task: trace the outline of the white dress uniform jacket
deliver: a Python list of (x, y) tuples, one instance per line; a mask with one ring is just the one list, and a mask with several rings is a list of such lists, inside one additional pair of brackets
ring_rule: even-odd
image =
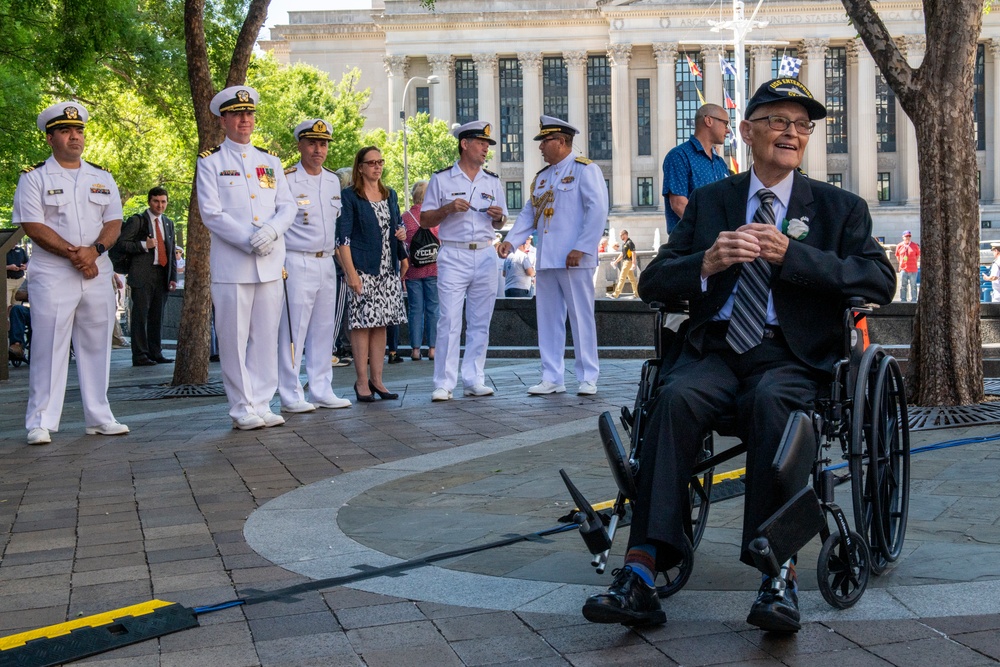
[[(608, 193), (601, 169), (589, 160), (569, 154), (565, 159), (538, 172), (532, 184), (532, 197), (525, 204), (506, 240), (518, 247), (536, 230), (536, 305), (543, 380), (563, 385), (564, 371), (565, 320), (568, 313), (572, 329), (575, 354), (575, 374), (578, 381), (596, 383), (599, 373), (594, 305), (593, 273), (598, 264), (597, 248), (607, 221)], [(566, 256), (574, 250), (584, 253), (577, 268), (566, 268)]]
[(438, 209), (457, 199), (470, 200), (470, 211), (448, 215), (438, 226), (438, 236), (441, 242), (438, 258), (438, 281), (439, 313), (434, 374), (435, 388), (454, 389), (458, 379), (463, 300), (465, 304), (466, 336), (466, 352), (461, 368), (464, 387), (471, 387), (485, 383), (484, 365), (489, 341), (489, 328), (500, 282), (498, 257), (492, 243), (495, 231), (486, 209), (496, 204), (508, 215), (503, 181), (495, 174), (482, 168), (472, 180), (461, 170), (457, 161), (450, 167), (435, 173), (429, 182), (421, 212)]
[[(106, 253), (97, 258), (99, 276), (88, 280), (65, 258), (54, 254), (35, 244), (31, 260), (30, 297), (32, 308), (32, 342), (26, 429), (39, 427), (58, 432), (68, 373), (70, 341), (74, 344), (86, 426), (98, 426), (115, 421), (107, 399), (111, 343), (115, 314), (115, 297), (111, 282), (112, 264)], [(51, 158), (22, 172), (14, 197), (12, 220), (14, 224), (35, 222), (45, 224), (71, 244), (81, 246), (94, 245), (106, 222), (123, 219), (119, 189), (110, 173), (84, 161), (79, 169), (65, 169)]]
[[(341, 210), (341, 184), (336, 174), (324, 168), (319, 175), (309, 175), (300, 162), (286, 171), (287, 183), (297, 208), (294, 222), (285, 233), (287, 282), (287, 311), (282, 308), (278, 347), (279, 375), (279, 392), (282, 404), (287, 406), (306, 399), (299, 377), (299, 370), (305, 353), (310, 400), (325, 403), (335, 400), (336, 396), (332, 389), (332, 374), (331, 358), (335, 336), (336, 274), (332, 254), (335, 247), (336, 222)], [(290, 352), (294, 341), (294, 359)]]

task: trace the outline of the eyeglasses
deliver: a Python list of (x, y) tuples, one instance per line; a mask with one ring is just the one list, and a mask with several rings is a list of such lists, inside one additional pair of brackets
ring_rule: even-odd
[(708, 116), (708, 117), (720, 122), (724, 123), (727, 128), (730, 126), (730, 120), (727, 118), (720, 118), (712, 116)]
[(801, 120), (793, 121), (786, 117), (774, 115), (770, 115), (761, 118), (749, 119), (750, 122), (767, 121), (768, 125), (770, 129), (783, 132), (788, 129), (790, 125), (794, 125), (799, 133), (808, 134), (812, 134), (816, 126), (815, 121), (805, 120)]
[(475, 189), (474, 187), (469, 196), (470, 210), (483, 213), (487, 212), (490, 207), (494, 205), (492, 202), (493, 198), (489, 195), (485, 195), (491, 199), (489, 206), (482, 208), (475, 208), (472, 204), (472, 198), (475, 193)]
[(384, 166), (386, 160), (382, 159), (375, 160), (370, 160), (362, 161), (362, 164), (366, 165), (370, 167), (379, 166)]

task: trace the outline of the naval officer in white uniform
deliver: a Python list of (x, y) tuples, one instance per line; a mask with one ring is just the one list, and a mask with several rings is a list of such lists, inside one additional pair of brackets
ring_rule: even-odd
[(540, 120), (540, 133), (535, 137), (547, 166), (537, 173), (531, 185), (531, 194), (505, 241), (498, 249), (501, 257), (505, 257), (535, 232), (537, 240), (536, 269), (536, 305), (540, 353), (542, 365), (542, 381), (528, 389), (529, 394), (564, 393), (565, 324), (568, 312), (575, 352), (574, 370), (580, 395), (596, 394), (599, 367), (594, 306), (593, 274), (598, 264), (598, 245), (607, 221), (608, 193), (601, 169), (585, 157), (573, 155), (572, 138), (580, 132), (563, 120), (543, 115)]
[(37, 126), (45, 135), (53, 154), (45, 161), (23, 170), (14, 195), (12, 222), (20, 225), (34, 243), (30, 275), (32, 323), (31, 359), (26, 423), (29, 445), (43, 445), (51, 442), (50, 431), (58, 431), (67, 382), (71, 340), (75, 353), (87, 435), (118, 435), (128, 433), (128, 427), (115, 421), (107, 397), (112, 334), (116, 312), (115, 295), (110, 283), (112, 264), (105, 251), (117, 241), (122, 223), (122, 206), (117, 186), (110, 173), (81, 159), (88, 111), (78, 102), (63, 102), (48, 107), (38, 116)]
[[(296, 218), (284, 235), (286, 250), (285, 268), (287, 273), (285, 303), (281, 314), (278, 351), (279, 391), (283, 412), (299, 413), (314, 411), (316, 407), (343, 408), (351, 406), (350, 400), (337, 397), (332, 388), (332, 367), (330, 360), (334, 345), (337, 272), (332, 257), (335, 246), (336, 221), (341, 209), (341, 187), (339, 177), (324, 166), (332, 134), (329, 121), (316, 118), (301, 122), (294, 130), (301, 161), (284, 172), (296, 207)], [(304, 352), (310, 397), (308, 402), (298, 375)]]
[(440, 246), (438, 257), (438, 284), (439, 312), (432, 401), (450, 400), (458, 379), (463, 300), (465, 304), (466, 348), (461, 370), (465, 396), (489, 396), (495, 391), (485, 384), (484, 366), (489, 340), (489, 329), (498, 289), (498, 259), (493, 245), (494, 233), (505, 224), (507, 213), (504, 186), (498, 175), (483, 168), (490, 146), (497, 144), (491, 137), (491, 124), (477, 120), (462, 125), (453, 131), (459, 143), (459, 158), (452, 166), (434, 173), (429, 183), (421, 211), (420, 226), (424, 228), (438, 227)]
[(227, 138), (221, 145), (200, 154), (197, 166), (197, 196), (203, 222), (211, 233), (211, 286), (223, 379), (234, 429), (247, 430), (282, 424), (285, 420), (271, 411), (269, 405), (278, 385), (277, 355), (279, 319), (282, 314), (282, 269), (285, 258), (284, 234), (295, 218), (295, 203), (288, 188), (281, 163), (277, 156), (250, 143), (255, 126), (255, 108), (259, 98), (255, 90), (246, 86), (233, 86), (217, 94), (211, 102), (211, 112), (218, 116)]

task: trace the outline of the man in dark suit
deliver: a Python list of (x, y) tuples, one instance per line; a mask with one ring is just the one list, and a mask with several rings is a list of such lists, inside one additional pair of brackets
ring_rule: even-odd
[[(896, 276), (882, 249), (872, 236), (872, 221), (865, 202), (853, 194), (803, 176), (797, 170), (816, 121), (826, 116), (826, 110), (796, 79), (775, 79), (762, 85), (748, 103), (739, 132), (754, 156), (752, 170), (695, 190), (678, 227), (639, 279), (639, 293), (644, 302), (688, 299), (691, 317), (682, 352), (658, 391), (646, 432), (626, 562), (606, 594), (589, 597), (582, 612), (590, 621), (639, 625), (666, 622), (652, 583), (655, 572), (668, 570), (690, 552), (690, 507), (688, 485), (703, 434), (722, 415), (736, 413), (740, 437), (747, 443), (745, 516), (740, 560), (753, 564), (747, 546), (758, 526), (782, 505), (771, 491), (769, 472), (790, 412), (809, 408), (821, 387), (829, 384), (842, 340), (842, 318), (848, 297), (858, 296), (883, 305), (894, 296)], [(785, 563), (782, 577), (764, 577), (747, 621), (768, 631), (795, 632), (800, 628), (794, 562)]]
[(148, 366), (174, 361), (163, 355), (161, 341), (161, 325), (168, 292), (175, 290), (177, 281), (174, 226), (172, 221), (164, 215), (168, 202), (168, 193), (163, 187), (154, 187), (148, 194), (148, 210), (131, 216), (124, 224), (119, 242), (131, 259), (127, 281), (131, 291), (131, 342), (133, 366)]

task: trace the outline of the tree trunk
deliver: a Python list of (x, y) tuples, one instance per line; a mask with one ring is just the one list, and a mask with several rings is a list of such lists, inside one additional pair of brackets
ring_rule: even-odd
[[(185, 278), (185, 295), (178, 335), (178, 345), (172, 385), (191, 384), (205, 384), (208, 379), (209, 347), (210, 343), (211, 279), (209, 262), (211, 241), (209, 232), (202, 222), (198, 205), (196, 188), (193, 187), (188, 216), (188, 239)], [(217, 119), (210, 111), (210, 103), (215, 94), (208, 57), (204, 26), (205, 0), (185, 0), (185, 39), (189, 81), (198, 134), (200, 152), (218, 145), (225, 138)], [(238, 85), (245, 81), (254, 43), (264, 21), (270, 0), (252, 0), (235, 46), (225, 86)]]

